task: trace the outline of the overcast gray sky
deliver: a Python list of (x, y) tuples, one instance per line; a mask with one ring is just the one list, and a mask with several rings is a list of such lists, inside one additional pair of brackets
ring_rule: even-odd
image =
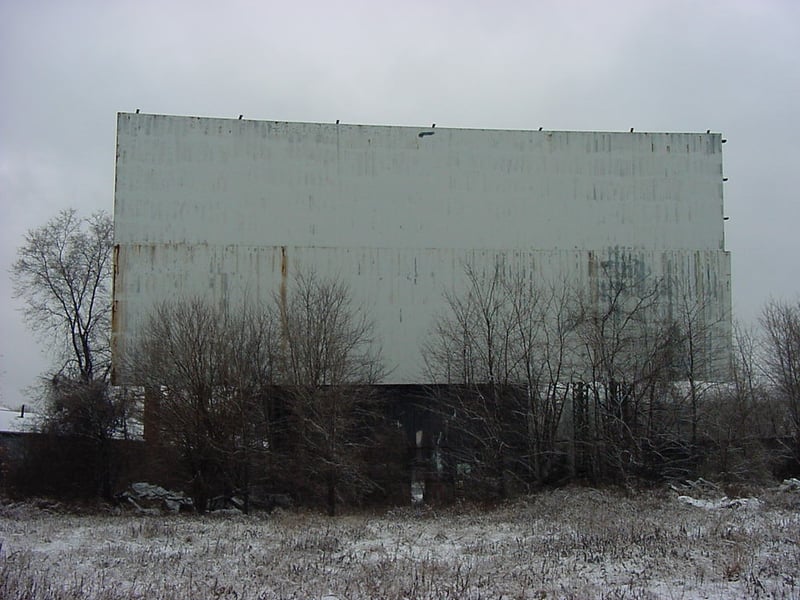
[(142, 112), (295, 121), (335, 121), (375, 124), (478, 128), (637, 131), (716, 131), (729, 140), (724, 149), (727, 248), (732, 251), (734, 316), (745, 322), (753, 321), (767, 298), (796, 299), (800, 294), (800, 205), (794, 175), (800, 172), (800, 3), (793, 0), (659, 1), (345, 1), (220, 2), (0, 0), (0, 198), (3, 205), (0, 292), (0, 403), (15, 407), (24, 400), (23, 392), (52, 361), (23, 325), (18, 303), (12, 297), (8, 271), (26, 230), (42, 224), (64, 207), (113, 211), (116, 112), (141, 108)]

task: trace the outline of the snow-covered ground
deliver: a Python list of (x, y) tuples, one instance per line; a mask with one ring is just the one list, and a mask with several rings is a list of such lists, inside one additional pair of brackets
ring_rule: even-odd
[(0, 433), (7, 432), (17, 433), (33, 431), (38, 423), (39, 417), (37, 414), (30, 412), (30, 407), (13, 410), (4, 406), (0, 406)]
[(249, 516), (138, 516), (129, 514), (77, 515), (27, 504), (6, 504), (0, 510), (0, 597), (15, 599), (215, 598), (219, 599), (294, 598), (341, 599), (380, 598), (800, 598), (800, 497), (795, 490), (766, 490), (756, 494), (760, 500), (737, 503), (715, 501), (711, 496), (690, 502), (672, 490), (635, 494), (580, 488), (544, 492), (497, 508), (403, 509), (330, 518), (315, 513), (291, 511)]

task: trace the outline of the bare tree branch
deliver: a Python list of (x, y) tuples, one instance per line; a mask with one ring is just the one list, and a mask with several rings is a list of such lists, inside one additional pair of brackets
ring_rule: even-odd
[(105, 212), (97, 213), (88, 218), (80, 218), (74, 209), (64, 211), (43, 226), (27, 232), (24, 245), (18, 249), (17, 258), (11, 270), (15, 296), (26, 303), (25, 320), (32, 329), (52, 341), (63, 358), (67, 375), (88, 382), (96, 378), (106, 379), (110, 365), (109, 333), (111, 256), (113, 244), (113, 227), (111, 219)]

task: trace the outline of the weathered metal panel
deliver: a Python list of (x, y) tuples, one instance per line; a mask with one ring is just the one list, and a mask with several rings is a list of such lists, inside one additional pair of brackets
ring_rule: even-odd
[(118, 243), (183, 243), (410, 248), (600, 248), (610, 246), (662, 248), (723, 249), (720, 135), (716, 134), (680, 134), (545, 132), (432, 129), (435, 134), (420, 139), (416, 128), (268, 122), (121, 114), (119, 118), (119, 150), (115, 213)]
[(423, 381), (419, 350), (435, 314), (442, 309), (442, 291), (460, 284), (465, 262), (489, 270), (499, 259), (538, 278), (569, 280), (586, 287), (601, 286), (602, 262), (661, 278), (671, 274), (691, 281), (692, 294), (714, 297), (713, 309), (730, 331), (730, 265), (723, 240), (721, 139), (718, 134), (602, 133), (463, 130), (272, 122), (119, 114), (115, 204), (116, 274), (114, 290), (114, 358), (118, 363), (150, 309), (159, 300), (201, 294), (220, 302), (240, 302), (244, 297), (268, 301), (300, 268), (343, 277), (374, 317), (392, 374), (387, 383), (414, 383)]
[[(162, 300), (203, 296), (223, 305), (240, 303), (244, 299), (253, 302), (271, 302), (295, 275), (309, 270), (342, 276), (350, 284), (357, 302), (363, 303), (376, 322), (378, 337), (394, 383), (421, 382), (424, 373), (419, 353), (435, 314), (443, 309), (442, 292), (463, 285), (463, 265), (470, 264), (479, 272), (491, 273), (500, 260), (510, 272), (520, 272), (540, 282), (564, 281), (582, 289), (604, 291), (606, 272), (590, 273), (591, 253), (583, 250), (534, 250), (510, 252), (499, 250), (360, 248), (318, 248), (286, 246), (198, 245), (175, 244), (157, 245), (132, 244), (121, 247), (118, 257), (119, 272), (125, 273), (124, 285), (118, 285), (115, 300), (117, 357), (124, 353), (125, 334), (137, 331), (147, 317), (147, 308)], [(725, 369), (730, 337), (728, 255), (717, 251), (683, 250), (662, 251), (646, 250), (625, 251), (622, 258), (618, 247), (602, 252), (599, 260), (606, 266), (620, 260), (638, 266), (631, 270), (630, 283), (666, 281), (662, 293), (706, 298), (703, 321), (714, 325), (712, 335), (719, 348), (719, 369)], [(686, 288), (676, 291), (674, 281), (686, 282)]]

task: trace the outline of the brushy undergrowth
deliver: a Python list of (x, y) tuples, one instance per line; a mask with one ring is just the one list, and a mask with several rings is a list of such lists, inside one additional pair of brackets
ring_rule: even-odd
[(574, 488), (545, 492), (490, 509), (463, 506), (440, 510), (395, 509), (382, 514), (354, 514), (333, 518), (314, 513), (290, 512), (234, 517), (98, 515), (66, 514), (25, 504), (0, 508), (0, 598), (49, 600), (147, 598), (269, 599), (310, 598), (611, 598), (800, 598), (800, 516), (796, 499), (776, 491), (762, 491), (760, 504), (734, 509), (703, 509), (680, 502), (674, 491), (646, 492), (632, 495), (614, 491)]

